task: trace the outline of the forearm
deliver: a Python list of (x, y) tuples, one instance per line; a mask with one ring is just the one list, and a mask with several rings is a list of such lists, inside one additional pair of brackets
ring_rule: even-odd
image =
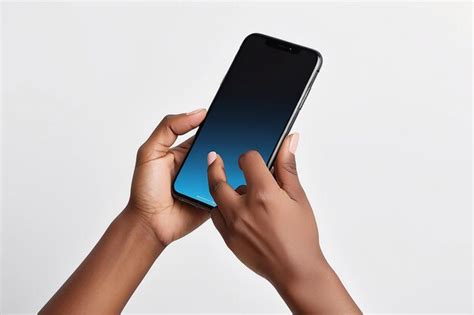
[(293, 313), (300, 314), (361, 314), (361, 312), (346, 290), (336, 274), (323, 257), (320, 262), (314, 264), (310, 269), (291, 280), (276, 284), (276, 288), (286, 303)]
[(89, 255), (39, 313), (44, 314), (117, 314), (121, 312), (130, 297), (163, 249), (153, 232), (135, 212), (124, 210), (112, 223)]

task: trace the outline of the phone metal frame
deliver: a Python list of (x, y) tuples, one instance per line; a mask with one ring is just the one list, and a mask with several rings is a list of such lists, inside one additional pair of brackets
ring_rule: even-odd
[[(290, 131), (307, 97), (322, 65), (322, 55), (316, 50), (295, 44), (263, 34), (257, 33), (252, 33), (246, 37), (246, 39), (251, 36), (256, 35), (275, 40), (297, 47), (301, 49), (306, 49), (314, 52), (317, 56), (317, 61), (314, 69), (297, 104), (284, 129), (271, 155), (266, 164), (269, 169), (272, 167), (282, 143)], [(197, 207), (208, 211), (215, 208), (201, 201), (182, 194), (176, 191), (174, 187), (176, 179), (180, 172), (182, 167), (186, 161), (188, 154), (191, 150), (198, 135), (206, 119), (206, 117), (199, 127), (195, 135), (195, 138), (188, 151), (172, 182), (172, 186), (171, 188), (173, 197), (179, 200)], [(220, 85), (217, 91), (216, 96), (229, 72), (230, 68), (229, 68)], [(240, 50), (240, 47), (232, 62), (231, 67)], [(214, 101), (214, 99), (211, 103), (211, 107)], [(241, 45), (245, 42), (245, 38)]]

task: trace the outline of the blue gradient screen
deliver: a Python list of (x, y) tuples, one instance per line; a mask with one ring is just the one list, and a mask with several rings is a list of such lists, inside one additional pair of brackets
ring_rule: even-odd
[(174, 182), (174, 192), (212, 207), (217, 206), (208, 190), (207, 167), (207, 154), (211, 151), (215, 151), (223, 158), (228, 182), (234, 189), (246, 182), (238, 164), (240, 155), (250, 150), (258, 150), (267, 164), (291, 117), (316, 65), (318, 56), (315, 51), (295, 45), (290, 51), (279, 46), (279, 41), (262, 35), (253, 34), (246, 38), (240, 48), (211, 105), (206, 118), (200, 127), (193, 144)]

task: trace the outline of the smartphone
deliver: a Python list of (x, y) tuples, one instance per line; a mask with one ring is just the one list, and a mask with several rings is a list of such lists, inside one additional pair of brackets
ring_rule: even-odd
[(282, 142), (289, 132), (308, 94), (322, 63), (321, 54), (315, 50), (261, 34), (254, 33), (246, 37), (241, 45), (210, 106), (206, 117), (197, 130), (194, 141), (176, 176), (172, 186), (174, 197), (204, 209), (210, 209), (216, 206), (208, 188), (207, 167), (207, 154), (211, 151), (217, 152), (224, 160), (228, 182), (234, 189), (246, 182), (238, 164), (240, 155), (250, 150), (258, 150), (270, 169)]

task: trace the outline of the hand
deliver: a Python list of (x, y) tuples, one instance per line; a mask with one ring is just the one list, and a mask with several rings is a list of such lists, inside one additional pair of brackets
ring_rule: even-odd
[(166, 245), (190, 232), (210, 217), (207, 212), (182, 203), (171, 196), (171, 183), (192, 142), (191, 138), (174, 148), (170, 149), (177, 137), (197, 127), (205, 118), (205, 109), (185, 114), (167, 116), (158, 126), (151, 136), (139, 149), (133, 179), (130, 199), (126, 208), (112, 223), (89, 255), (43, 308), (40, 314), (120, 314), (136, 288)]
[(191, 137), (174, 148), (170, 148), (176, 140), (178, 135), (182, 135), (197, 127), (203, 120), (206, 114), (205, 108), (185, 114), (169, 115), (164, 118), (146, 142), (142, 145), (138, 151), (134, 175), (132, 181), (131, 196), (126, 210), (140, 214), (152, 230), (163, 247), (191, 232), (209, 218), (209, 212), (191, 206), (173, 198), (171, 191), (172, 182), (193, 140)]
[(242, 155), (239, 160), (239, 165), (244, 174), (247, 185), (240, 187), (235, 191), (227, 184), (223, 161), (219, 155), (211, 151), (208, 156), (208, 169), (209, 189), (217, 205), (211, 212), (212, 220), (227, 245), (243, 263), (258, 274), (269, 280), (281, 294), (292, 311), (298, 313), (320, 313), (324, 314), (337, 313), (341, 314), (358, 312), (357, 308), (350, 298), (335, 274), (326, 262), (319, 245), (318, 232), (313, 212), (297, 176), (295, 157), (295, 152), (299, 137), (297, 133), (285, 138), (274, 164), (275, 179), (259, 153), (255, 151), (250, 151)]
[(242, 170), (248, 186), (241, 186), (235, 191), (227, 184), (224, 169), (224, 163), (220, 156), (212, 152), (208, 155), (210, 164), (208, 171), (210, 191), (218, 206), (212, 212), (212, 219), (216, 227), (222, 235), (226, 243), (242, 262), (255, 272), (272, 282), (281, 282), (293, 277), (300, 277), (299, 273), (304, 272), (308, 266), (321, 264), (323, 260), (318, 241), (318, 231), (312, 210), (297, 177), (294, 155), (290, 150), (295, 148), (298, 140), (298, 135), (293, 135), (284, 141), (275, 163), (274, 169), (277, 180), (272, 175), (258, 151), (250, 151), (242, 155), (239, 160), (239, 166)]

